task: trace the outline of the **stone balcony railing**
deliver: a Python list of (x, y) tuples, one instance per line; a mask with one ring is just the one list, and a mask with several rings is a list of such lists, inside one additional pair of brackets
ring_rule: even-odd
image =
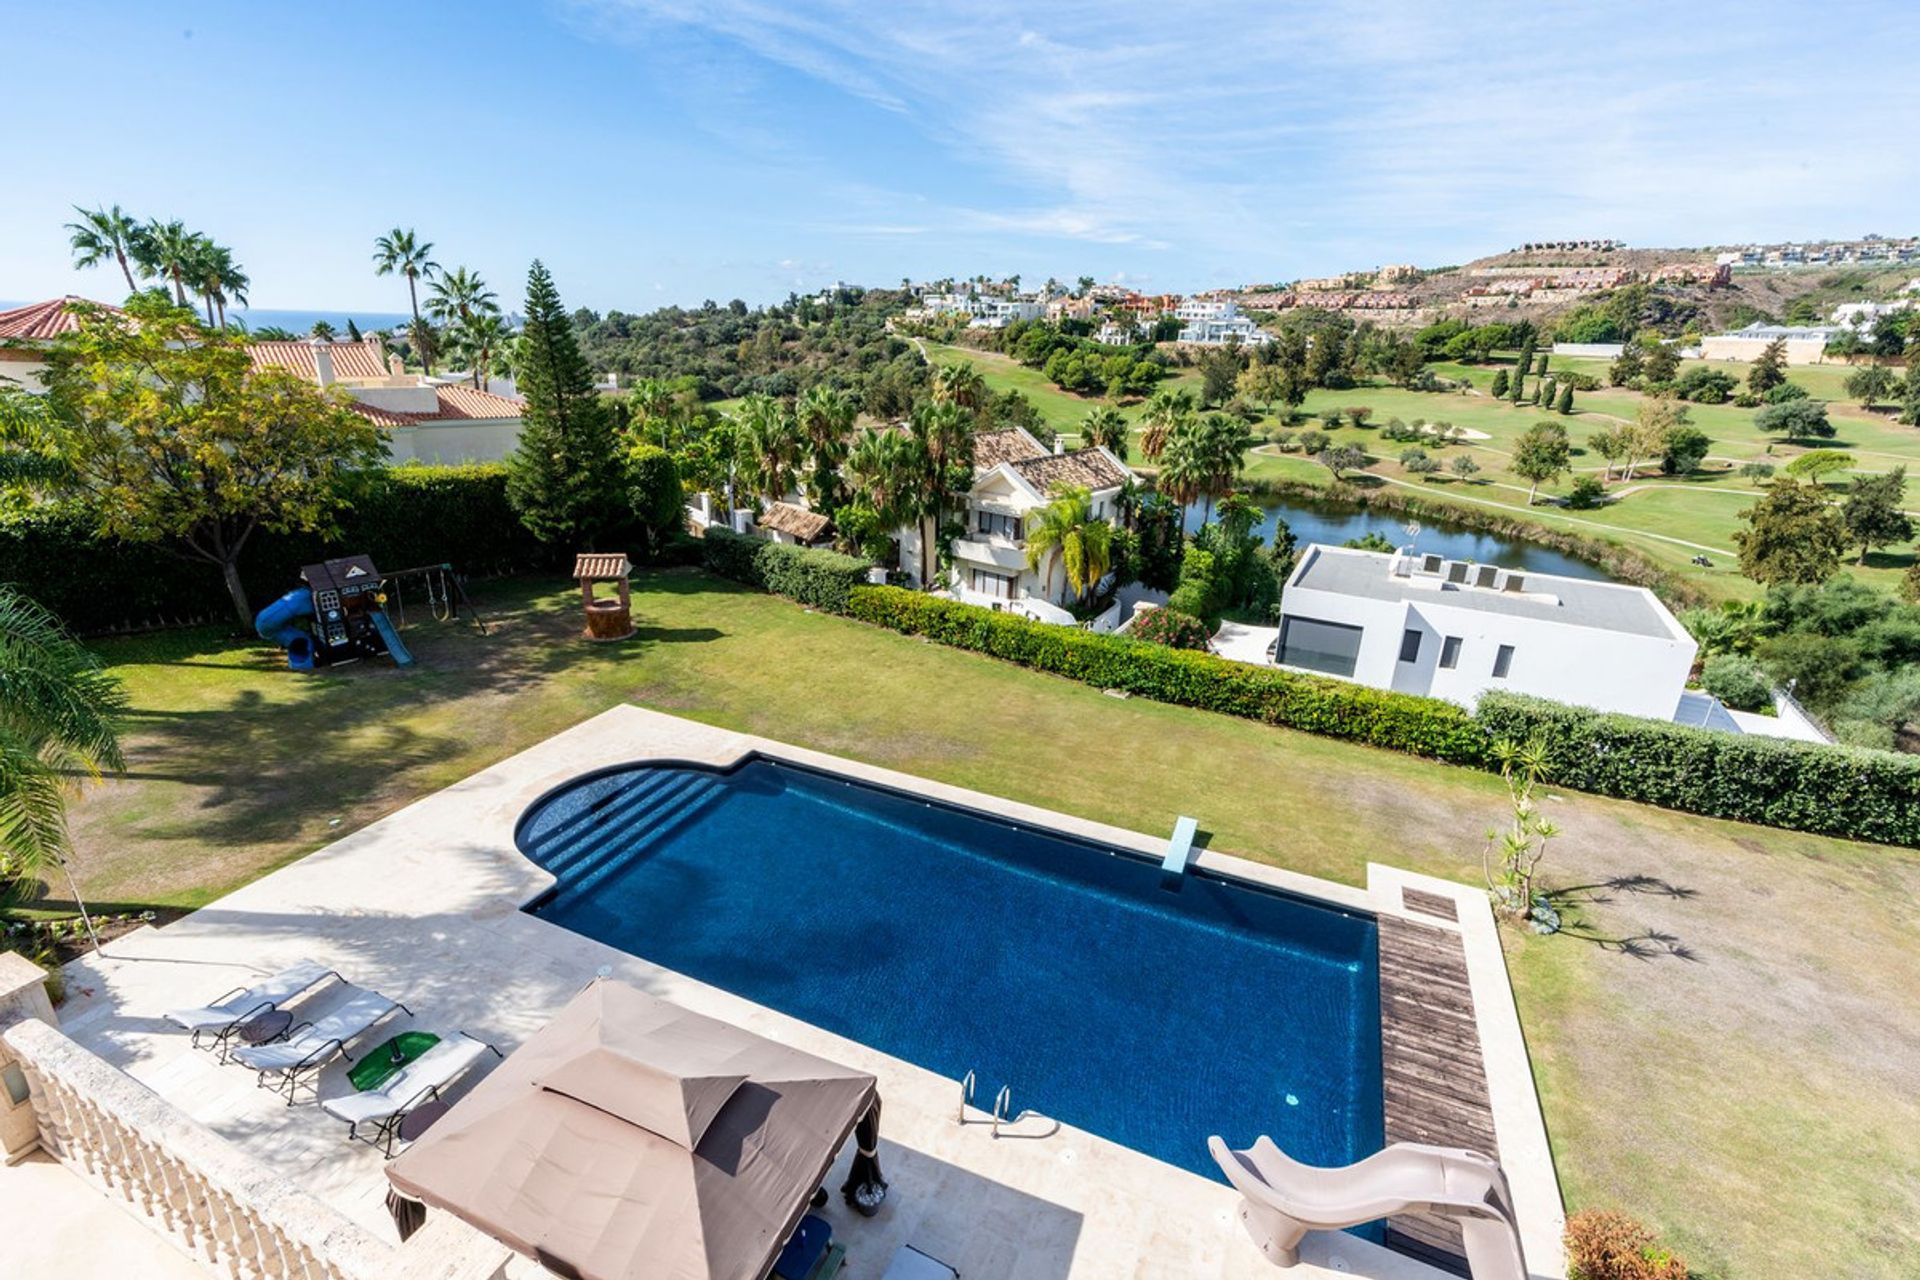
[(507, 1251), (440, 1214), (404, 1246), (389, 1245), (43, 1021), (28, 1019), (0, 1030), (0, 1058), (14, 1058), (28, 1080), (41, 1148), (106, 1191), (118, 1195), (219, 1273), (240, 1280), (484, 1280), (497, 1275)]

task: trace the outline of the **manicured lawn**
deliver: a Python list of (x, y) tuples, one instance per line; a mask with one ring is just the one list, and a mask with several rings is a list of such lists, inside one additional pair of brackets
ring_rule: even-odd
[[(130, 904), (197, 904), (622, 700), (1144, 830), (1167, 830), (1178, 812), (1198, 814), (1212, 847), (1356, 884), (1370, 859), (1470, 881), (1479, 877), (1483, 834), (1505, 803), (1497, 778), (1215, 715), (1128, 699), (876, 630), (680, 571), (635, 577), (636, 641), (599, 648), (578, 641), (577, 597), (568, 583), (507, 582), (477, 591), (495, 625), (491, 638), (428, 623), (407, 634), (421, 664), (408, 672), (370, 664), (315, 676), (290, 675), (264, 647), (203, 631), (101, 644), (136, 705), (128, 776), (93, 790), (76, 809), (77, 871), (90, 896)], [(1561, 794), (1548, 803), (1562, 828), (1547, 878), (1578, 905), (1570, 935), (1509, 937), (1509, 958), (1565, 1189), (1572, 1206), (1616, 1205), (1653, 1221), (1698, 1265), (1722, 1280), (1914, 1276), (1920, 1263), (1920, 955), (1911, 930), (1920, 910), (1920, 856)], [(1196, 974), (1194, 999), (1225, 998)], [(1284, 1017), (1286, 993), (1273, 992), (1266, 1007)]]
[[(990, 388), (997, 392), (1017, 390), (1031, 400), (1054, 430), (1076, 438), (1079, 425), (1090, 410), (1106, 402), (1101, 398), (1081, 396), (1061, 390), (1040, 372), (1004, 355), (932, 342), (925, 344), (929, 357), (938, 363), (970, 362), (977, 368)], [(1174, 370), (1160, 385), (1166, 387), (1186, 386), (1198, 394), (1201, 376), (1194, 370)], [(1135, 421), (1142, 411), (1143, 400), (1121, 405), (1123, 415)]]

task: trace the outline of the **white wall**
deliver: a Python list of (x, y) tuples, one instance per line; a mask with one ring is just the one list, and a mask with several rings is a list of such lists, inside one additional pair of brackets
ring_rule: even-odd
[(520, 419), (485, 419), (420, 424), (390, 428), (388, 453), (395, 463), (414, 461), (439, 465), (500, 461), (509, 456), (517, 446), (521, 423)]
[[(1501, 689), (1609, 711), (1664, 720), (1673, 718), (1697, 649), (1691, 638), (1646, 636), (1449, 606), (1438, 600), (1378, 601), (1294, 586), (1285, 593), (1285, 615), (1365, 628), (1353, 680), (1376, 687), (1443, 698), (1471, 707), (1488, 689)], [(1422, 631), (1419, 657), (1413, 664), (1398, 661), (1404, 631), (1410, 629)], [(1446, 636), (1462, 639), (1457, 665), (1449, 670), (1438, 666)], [(1499, 645), (1515, 647), (1508, 675), (1498, 680), (1491, 674)]]

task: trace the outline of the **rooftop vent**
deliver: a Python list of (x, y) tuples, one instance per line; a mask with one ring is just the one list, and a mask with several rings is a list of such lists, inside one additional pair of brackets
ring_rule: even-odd
[(1525, 579), (1523, 575), (1516, 573), (1509, 573), (1506, 578), (1502, 588), (1503, 592), (1518, 594), (1523, 593), (1525, 589)]
[(1446, 583), (1453, 585), (1465, 585), (1470, 567), (1464, 562), (1450, 562), (1446, 568)]
[(1498, 571), (1497, 566), (1483, 565), (1478, 568), (1475, 574), (1473, 585), (1478, 588), (1489, 589), (1494, 587)]
[(1444, 562), (1443, 557), (1437, 554), (1424, 554), (1421, 559), (1421, 572), (1435, 574), (1440, 574)]

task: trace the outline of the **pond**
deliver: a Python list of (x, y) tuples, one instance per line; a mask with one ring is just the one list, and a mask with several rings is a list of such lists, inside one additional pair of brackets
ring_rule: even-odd
[[(1527, 571), (1598, 581), (1613, 580), (1604, 570), (1572, 556), (1525, 540), (1501, 537), (1454, 524), (1420, 517), (1420, 532), (1412, 540), (1416, 551)], [(1408, 514), (1291, 497), (1258, 497), (1265, 514), (1257, 531), (1271, 543), (1276, 518), (1284, 519), (1301, 547), (1314, 542), (1337, 546), (1370, 533), (1378, 533), (1398, 548), (1408, 543)], [(1191, 532), (1199, 528), (1205, 505), (1196, 502), (1186, 511), (1186, 529)]]

